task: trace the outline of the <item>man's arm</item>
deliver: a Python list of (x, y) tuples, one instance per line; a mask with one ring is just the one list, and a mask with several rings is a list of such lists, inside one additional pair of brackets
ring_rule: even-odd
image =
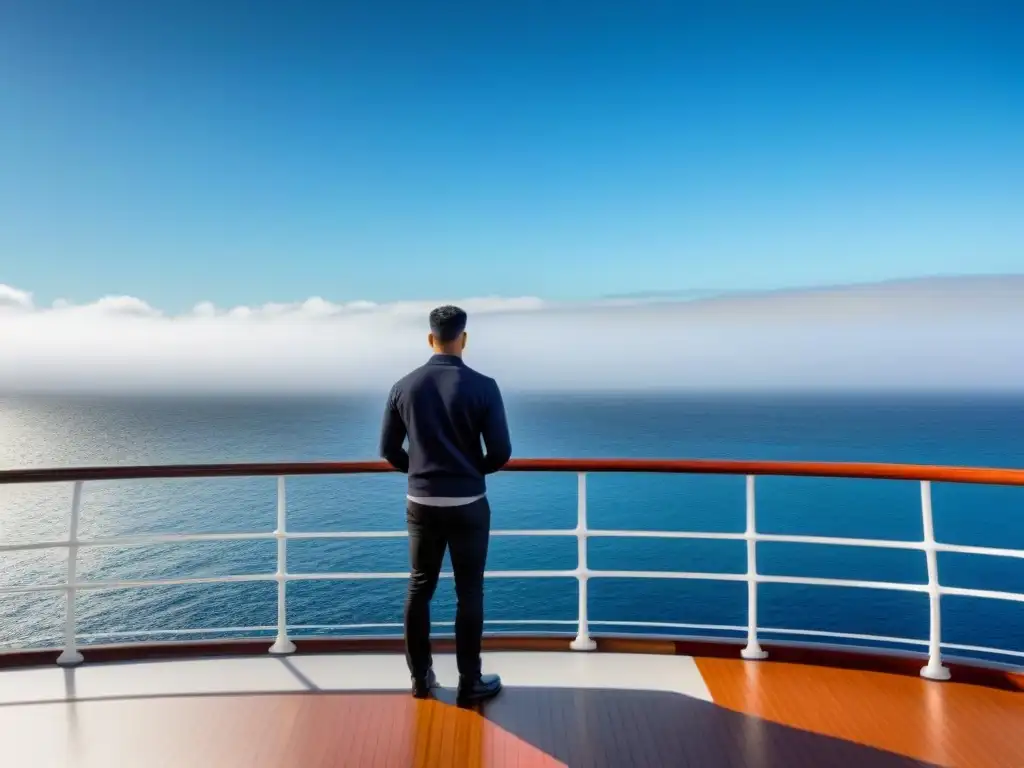
[(396, 402), (397, 391), (393, 388), (389, 394), (383, 419), (380, 442), (380, 456), (400, 472), (408, 473), (409, 467), (409, 456), (403, 445), (407, 432), (406, 426), (399, 413)]
[(511, 443), (505, 410), (500, 391), (496, 383), (492, 382), (491, 391), (488, 398), (482, 428), (482, 435), (486, 450), (483, 465), (483, 474), (490, 474), (499, 471), (509, 460), (511, 456)]

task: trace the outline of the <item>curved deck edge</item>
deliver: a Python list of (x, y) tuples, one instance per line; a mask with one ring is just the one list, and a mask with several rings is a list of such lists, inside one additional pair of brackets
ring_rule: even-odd
[[(853, 649), (763, 642), (762, 646), (769, 654), (768, 660), (745, 663), (758, 664), (784, 663), (865, 671), (919, 677), (922, 661), (920, 657), (870, 649)], [(97, 645), (80, 647), (86, 662), (107, 663), (155, 660), (267, 655), (272, 639), (267, 638)], [(596, 653), (629, 653), (689, 656), (695, 658), (714, 658), (739, 659), (739, 644), (723, 641), (649, 638), (597, 637)], [(293, 638), (296, 648), (294, 655), (352, 653), (404, 653), (402, 638), (307, 637)], [(1011, 691), (1024, 691), (1024, 674), (964, 660), (945, 660), (955, 682)], [(485, 636), (483, 643), (484, 651), (571, 651), (570, 638), (532, 635)], [(0, 669), (21, 668), (56, 665), (60, 649), (0, 651)], [(454, 642), (450, 637), (433, 640), (435, 652), (454, 653)]]

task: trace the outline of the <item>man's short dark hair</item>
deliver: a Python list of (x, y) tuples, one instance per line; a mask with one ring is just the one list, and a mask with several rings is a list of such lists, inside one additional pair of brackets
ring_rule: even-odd
[(458, 307), (450, 305), (446, 305), (434, 309), (429, 315), (430, 329), (436, 340), (441, 343), (448, 343), (456, 340), (465, 330), (467, 323), (467, 315), (465, 311)]

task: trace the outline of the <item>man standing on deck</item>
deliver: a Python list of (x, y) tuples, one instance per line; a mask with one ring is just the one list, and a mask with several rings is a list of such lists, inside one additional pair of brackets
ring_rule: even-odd
[[(438, 685), (432, 667), (430, 636), (430, 603), (436, 587), (446, 547), (450, 550), (457, 601), (455, 628), (457, 662), (459, 674), (458, 699), (466, 703), (491, 698), (502, 689), (498, 675), (482, 675), (480, 654), (483, 625), (483, 584), (490, 529), (490, 509), (486, 497), (485, 476), (501, 469), (510, 459), (511, 445), (503, 402), (496, 382), (468, 367), (461, 358), (467, 341), (467, 314), (455, 306), (443, 306), (431, 311), (428, 342), (434, 354), (429, 361), (396, 383), (388, 396), (382, 427), (380, 455), (396, 469), (408, 475), (407, 517), (411, 566), (404, 616), (406, 652), (414, 697), (425, 698)], [(408, 436), (408, 452), (402, 446)]]

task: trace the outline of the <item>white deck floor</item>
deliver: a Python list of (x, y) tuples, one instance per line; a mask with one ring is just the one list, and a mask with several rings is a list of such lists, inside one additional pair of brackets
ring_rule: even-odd
[[(0, 706), (166, 696), (317, 691), (376, 691), (409, 690), (409, 676), (401, 654), (334, 654), (281, 657), (270, 656), (98, 664), (87, 663), (71, 669), (52, 667), (0, 671)], [(711, 702), (711, 695), (692, 657), (631, 654), (552, 652), (497, 652), (484, 654), (484, 671), (499, 673), (507, 686), (600, 689), (631, 689), (674, 692)], [(435, 654), (435, 670), (443, 687), (454, 687), (458, 680), (454, 655)]]

